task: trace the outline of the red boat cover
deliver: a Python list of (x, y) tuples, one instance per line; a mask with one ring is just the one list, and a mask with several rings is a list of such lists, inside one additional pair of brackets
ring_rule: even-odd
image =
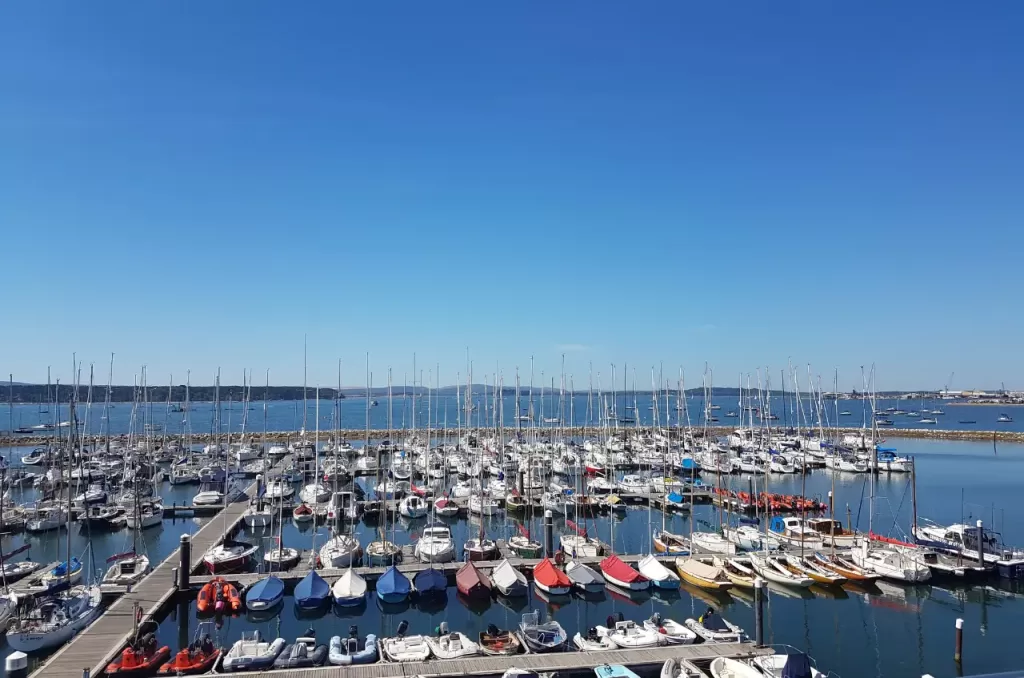
[(458, 591), (467, 596), (477, 594), (489, 593), (491, 586), (491, 580), (485, 575), (474, 565), (472, 561), (469, 561), (456, 573), (456, 582)]
[(625, 583), (642, 582), (648, 579), (613, 554), (607, 557), (601, 561), (600, 565), (601, 571), (614, 579)]
[(553, 587), (569, 587), (571, 583), (567, 575), (556, 567), (549, 558), (545, 558), (535, 566), (533, 572), (535, 580), (550, 588)]

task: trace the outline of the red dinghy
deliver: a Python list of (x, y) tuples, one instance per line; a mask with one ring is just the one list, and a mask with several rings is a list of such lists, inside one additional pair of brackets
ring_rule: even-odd
[(616, 555), (612, 554), (601, 561), (600, 566), (602, 573), (609, 583), (624, 589), (637, 591), (649, 588), (650, 580), (620, 559)]
[(458, 591), (468, 597), (486, 597), (490, 595), (492, 586), (490, 578), (478, 569), (472, 561), (468, 561), (456, 574), (456, 582)]
[(544, 558), (541, 562), (534, 566), (533, 573), (536, 586), (540, 589), (553, 595), (564, 595), (569, 593), (571, 586), (571, 582), (567, 575), (556, 567), (549, 558)]

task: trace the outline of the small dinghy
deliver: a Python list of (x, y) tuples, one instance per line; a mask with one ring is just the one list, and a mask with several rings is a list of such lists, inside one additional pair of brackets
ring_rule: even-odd
[(345, 607), (351, 607), (356, 606), (364, 602), (367, 589), (367, 585), (365, 580), (350, 567), (335, 583), (332, 588), (332, 594), (335, 602), (339, 605)]
[(636, 648), (653, 647), (663, 644), (663, 639), (657, 631), (638, 625), (633, 620), (622, 620), (621, 618), (617, 621), (609, 616), (609, 627), (607, 631), (608, 638), (617, 646), (621, 648)]
[(317, 644), (314, 629), (310, 628), (306, 632), (304, 636), (298, 637), (294, 643), (286, 645), (273, 664), (274, 669), (304, 668), (324, 665), (328, 655), (328, 647), (324, 644)]
[(522, 651), (522, 644), (514, 632), (499, 630), (496, 625), (490, 624), (486, 631), (480, 632), (479, 637), (479, 644), (480, 650), (483, 654), (493, 656), (508, 656), (517, 654)]
[(652, 554), (646, 556), (639, 561), (638, 565), (638, 569), (641, 574), (650, 579), (654, 587), (661, 589), (678, 589), (680, 585), (680, 577), (664, 565)]
[(294, 595), (296, 605), (303, 609), (316, 609), (331, 597), (331, 586), (315, 571), (311, 571), (295, 586)]
[(105, 673), (109, 676), (141, 676), (150, 675), (156, 672), (170, 656), (170, 650), (168, 646), (158, 647), (154, 634), (147, 634), (133, 644), (124, 649), (118, 659), (106, 666)]
[(258, 631), (254, 631), (251, 637), (247, 637), (244, 633), (239, 641), (235, 642), (225, 655), (221, 665), (224, 671), (257, 671), (267, 669), (273, 666), (274, 662), (281, 653), (287, 643), (281, 637), (269, 642), (264, 641)]
[(677, 645), (686, 645), (695, 643), (697, 639), (697, 635), (690, 629), (684, 625), (669, 619), (663, 619), (660, 614), (656, 613), (649, 619), (644, 621), (644, 628), (655, 631), (661, 635), (662, 640), (662, 644)]
[(710, 663), (710, 671), (712, 678), (764, 678), (761, 672), (750, 665), (742, 662), (725, 657), (717, 657)]
[(623, 589), (634, 591), (647, 590), (650, 586), (650, 580), (632, 567), (624, 562), (617, 555), (613, 554), (600, 561), (600, 570), (608, 582)]
[(495, 587), (503, 595), (509, 597), (516, 597), (528, 595), (529, 590), (529, 585), (525, 575), (512, 565), (507, 559), (503, 559), (491, 572), (491, 579)]
[(39, 577), (40, 584), (48, 587), (62, 584), (66, 581), (71, 585), (77, 584), (81, 579), (83, 571), (83, 563), (76, 557), (72, 557), (70, 561), (70, 576), (68, 579), (68, 561), (63, 561)]
[(692, 557), (681, 557), (676, 559), (675, 564), (679, 575), (688, 583), (703, 589), (716, 590), (726, 589), (731, 586), (732, 582), (719, 567), (707, 564)]
[(573, 644), (578, 650), (588, 652), (607, 651), (619, 648), (607, 635), (607, 628), (603, 627), (590, 627), (585, 636), (579, 632), (574, 635), (573, 640)]
[(362, 647), (358, 635), (358, 629), (355, 625), (349, 628), (349, 636), (344, 639), (340, 636), (334, 636), (330, 639), (328, 661), (333, 665), (343, 666), (376, 663), (378, 656), (377, 637), (373, 634), (368, 634)]
[(307, 523), (312, 522), (315, 518), (314, 510), (304, 502), (297, 506), (293, 509), (292, 514), (293, 521), (297, 523)]
[(583, 563), (576, 560), (571, 560), (566, 567), (566, 574), (571, 582), (572, 587), (588, 593), (599, 593), (605, 589), (606, 583), (602, 575), (591, 567)]
[(708, 608), (707, 612), (698, 619), (688, 619), (683, 623), (705, 642), (741, 642), (746, 638), (742, 629), (726, 620), (715, 612), (713, 608)]
[(408, 628), (408, 622), (403, 620), (399, 625), (395, 636), (383, 639), (381, 643), (383, 654), (391, 662), (402, 662), (425, 661), (431, 656), (431, 650), (423, 635), (404, 636), (405, 632)]
[(537, 653), (550, 652), (562, 649), (567, 641), (567, 635), (564, 629), (557, 621), (551, 620), (543, 623), (539, 622), (539, 612), (532, 611), (522, 615), (520, 626), (520, 633), (530, 650)]
[(492, 584), (490, 578), (476, 567), (473, 561), (468, 561), (456, 574), (456, 583), (458, 591), (463, 595), (469, 597), (489, 597), (491, 592)]
[(285, 590), (284, 582), (278, 577), (271, 575), (253, 585), (246, 593), (246, 608), (251, 611), (260, 611), (272, 609), (283, 601)]
[(448, 632), (447, 622), (442, 622), (438, 629), (438, 635), (434, 637), (427, 637), (426, 641), (435, 657), (439, 659), (456, 659), (480, 654), (480, 646), (463, 633), (459, 632)]
[(379, 577), (376, 583), (376, 590), (378, 598), (386, 603), (398, 603), (407, 599), (411, 592), (411, 584), (408, 578), (400, 571), (396, 567), (392, 565)]
[(595, 666), (594, 671), (596, 678), (640, 678), (637, 674), (622, 665), (605, 664), (600, 666)]
[(210, 671), (222, 654), (222, 650), (215, 647), (208, 636), (201, 641), (179, 651), (171, 661), (162, 665), (158, 671), (158, 675), (165, 676), (192, 675), (202, 674)]
[(197, 610), (200, 615), (207, 614), (218, 614), (238, 612), (242, 606), (242, 601), (237, 588), (222, 577), (215, 577), (201, 588), (197, 597)]
[(418, 596), (423, 596), (440, 597), (446, 595), (447, 583), (447, 579), (445, 574), (436, 569), (427, 567), (429, 568), (417, 572), (413, 580), (413, 586)]
[(569, 593), (572, 583), (569, 577), (555, 566), (549, 558), (545, 558), (534, 566), (533, 572), (535, 585), (541, 590), (553, 595), (564, 595)]

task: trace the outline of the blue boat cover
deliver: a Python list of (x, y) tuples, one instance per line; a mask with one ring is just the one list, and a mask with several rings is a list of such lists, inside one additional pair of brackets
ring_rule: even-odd
[(284, 582), (279, 578), (275, 576), (270, 576), (259, 581), (250, 588), (246, 595), (246, 601), (260, 601), (269, 604), (284, 597), (285, 586)]
[(447, 579), (445, 574), (433, 568), (428, 568), (417, 573), (414, 578), (413, 583), (418, 593), (422, 595), (438, 593), (444, 593), (447, 588)]
[(639, 678), (636, 673), (621, 665), (605, 665), (594, 667), (595, 674), (600, 678)]
[(681, 468), (683, 469), (690, 470), (696, 468), (696, 464), (693, 459), (688, 458), (684, 458), (681, 462)]
[(377, 581), (376, 586), (379, 595), (383, 596), (409, 594), (411, 590), (411, 585), (408, 578), (394, 566), (390, 566), (385, 572)]
[[(66, 576), (68, 574), (67, 567), (67, 561), (60, 563), (50, 571), (50, 574), (56, 577)], [(75, 572), (81, 568), (81, 563), (77, 557), (73, 557), (70, 562), (71, 564), (71, 573)]]
[(806, 654), (801, 653), (789, 655), (782, 672), (782, 678), (812, 678), (812, 673), (809, 659)]
[(331, 594), (331, 586), (315, 571), (311, 571), (296, 585), (294, 593), (296, 603), (301, 607), (316, 607), (323, 603)]
[(684, 499), (682, 495), (676, 492), (671, 492), (668, 496), (668, 502), (678, 503), (682, 502)]

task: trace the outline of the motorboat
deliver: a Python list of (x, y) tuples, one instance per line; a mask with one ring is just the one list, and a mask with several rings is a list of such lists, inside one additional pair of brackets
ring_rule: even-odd
[(490, 577), (495, 588), (503, 595), (507, 597), (513, 597), (526, 596), (529, 592), (529, 584), (524, 574), (512, 565), (507, 558), (501, 561), (491, 572)]
[(981, 535), (981, 557), (987, 566), (994, 567), (1002, 577), (1015, 579), (1024, 577), (1024, 549), (1018, 548), (1004, 544), (1000, 534), (984, 528), (980, 523), (976, 526), (962, 524), (940, 525), (921, 518), (912, 534), (919, 545), (933, 549), (938, 552), (977, 562), (979, 558), (979, 530)]
[(587, 593), (598, 593), (604, 590), (606, 586), (606, 581), (602, 575), (591, 567), (575, 559), (568, 561), (565, 572), (571, 583), (572, 587)]
[(264, 497), (273, 503), (279, 503), (289, 499), (295, 494), (294, 487), (288, 482), (280, 478), (270, 480), (267, 484)]
[(270, 505), (259, 501), (256, 501), (249, 506), (243, 515), (243, 520), (248, 527), (253, 528), (265, 528), (270, 526), (273, 521), (274, 513)]
[(545, 557), (533, 569), (533, 575), (535, 586), (542, 591), (554, 595), (564, 595), (569, 593), (572, 583), (568, 575), (557, 568), (550, 559)]
[(425, 639), (434, 657), (441, 659), (457, 659), (480, 654), (480, 646), (463, 633), (448, 631), (446, 622), (442, 622), (437, 636), (427, 636)]
[(660, 614), (656, 613), (649, 619), (644, 621), (643, 625), (645, 629), (653, 631), (659, 634), (661, 640), (661, 644), (676, 645), (686, 645), (695, 643), (697, 639), (696, 633), (686, 626), (670, 619), (663, 619)]
[(726, 657), (717, 657), (712, 660), (709, 668), (712, 678), (764, 678), (761, 672), (749, 664)]
[(259, 546), (240, 541), (225, 539), (223, 542), (212, 547), (204, 554), (203, 562), (208, 571), (212, 574), (219, 572), (232, 571), (245, 567), (251, 557), (257, 550)]
[(318, 482), (305, 485), (300, 492), (299, 495), (302, 502), (310, 504), (316, 504), (326, 502), (331, 496), (331, 489)]
[(367, 589), (366, 581), (353, 569), (349, 568), (334, 584), (331, 590), (335, 603), (343, 607), (353, 607), (362, 604), (365, 600), (365, 596)]
[(608, 636), (606, 627), (595, 627), (588, 628), (585, 636), (581, 633), (577, 632), (572, 639), (572, 643), (578, 650), (587, 652), (608, 651), (617, 649), (618, 647)]
[(680, 557), (675, 560), (676, 569), (682, 579), (688, 583), (703, 589), (720, 590), (729, 588), (732, 583), (720, 568), (692, 557)]
[(207, 636), (203, 641), (194, 643), (178, 652), (172, 660), (162, 665), (157, 672), (160, 676), (198, 675), (210, 672), (215, 664), (220, 660), (223, 650), (213, 645), (213, 643)]
[(140, 637), (136, 636), (135, 642), (123, 649), (119, 657), (107, 665), (104, 672), (108, 676), (139, 676), (150, 675), (158, 670), (170, 656), (170, 646), (159, 646), (151, 635), (144, 635)]
[(798, 652), (794, 654), (774, 654), (760, 655), (751, 659), (751, 664), (757, 668), (767, 678), (818, 678), (824, 675), (814, 667), (810, 659), (806, 654)]
[(425, 661), (431, 656), (431, 650), (423, 635), (404, 635), (408, 627), (408, 622), (403, 620), (399, 625), (396, 635), (382, 640), (381, 645), (384, 657), (393, 662), (402, 662)]
[(323, 665), (327, 661), (328, 653), (328, 648), (326, 644), (318, 644), (314, 629), (309, 628), (304, 635), (296, 638), (295, 642), (286, 645), (273, 663), (273, 669), (289, 669), (314, 667)]
[(197, 612), (201, 615), (229, 613), (234, 613), (240, 611), (243, 605), (241, 597), (235, 586), (221, 577), (214, 577), (201, 588), (197, 596)]
[(679, 576), (660, 562), (652, 553), (640, 559), (637, 568), (639, 572), (650, 580), (655, 588), (664, 589), (678, 589), (680, 584), (680, 580)]
[(620, 648), (631, 649), (657, 646), (663, 643), (662, 635), (657, 630), (643, 627), (630, 620), (620, 620), (615, 622), (613, 626), (607, 629), (607, 637)]
[(687, 619), (683, 624), (692, 631), (705, 642), (741, 642), (746, 639), (743, 630), (739, 627), (725, 619), (710, 607), (707, 612), (698, 619)]
[(543, 623), (539, 622), (539, 614), (536, 610), (523, 614), (519, 625), (520, 635), (532, 652), (542, 653), (560, 650), (564, 647), (567, 641), (567, 635), (564, 629), (557, 621), (551, 620)]
[(723, 527), (723, 537), (735, 545), (737, 549), (744, 551), (777, 551), (781, 547), (778, 539), (771, 535), (766, 535), (754, 525), (748, 524), (741, 524), (735, 527)]
[(245, 600), (247, 609), (251, 611), (262, 611), (272, 609), (283, 601), (285, 590), (284, 582), (277, 576), (271, 575), (258, 581), (247, 590)]
[(331, 638), (329, 646), (328, 661), (333, 665), (342, 666), (368, 664), (375, 663), (378, 658), (378, 646), (377, 637), (373, 634), (368, 634), (364, 642), (360, 643), (357, 627), (353, 626), (350, 629), (350, 635), (346, 638), (336, 635)]
[(600, 561), (600, 569), (607, 582), (624, 589), (634, 591), (645, 590), (649, 588), (651, 583), (649, 579), (632, 567), (624, 562), (617, 555), (613, 554)]
[(415, 547), (414, 553), (419, 561), (427, 563), (442, 563), (454, 560), (455, 556), (455, 545), (450, 528), (445, 525), (438, 523), (425, 527)]
[(286, 642), (283, 638), (277, 638), (272, 641), (267, 641), (262, 638), (258, 630), (248, 636), (243, 632), (241, 639), (235, 642), (224, 656), (221, 665), (223, 671), (255, 671), (264, 670), (272, 667), (275, 661), (284, 649)]
[(822, 538), (820, 533), (806, 524), (800, 517), (792, 516), (774, 516), (769, 523), (769, 530), (772, 535), (788, 546), (803, 548), (807, 550), (815, 550), (822, 547)]

